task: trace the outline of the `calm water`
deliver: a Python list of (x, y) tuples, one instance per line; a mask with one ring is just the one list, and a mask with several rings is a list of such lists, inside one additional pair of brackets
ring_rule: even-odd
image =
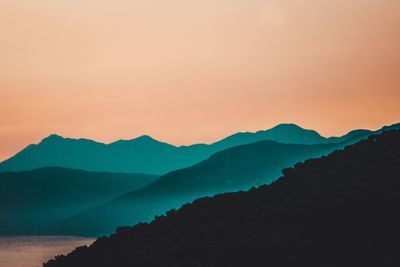
[(87, 245), (91, 244), (94, 240), (85, 238), (73, 237), (37, 236), (30, 236), (28, 237), (0, 237), (0, 267), (42, 267), (42, 263), (52, 258), (57, 255), (68, 253), (78, 246)]

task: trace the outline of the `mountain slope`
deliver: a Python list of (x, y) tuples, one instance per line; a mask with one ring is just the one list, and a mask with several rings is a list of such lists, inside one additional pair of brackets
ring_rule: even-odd
[(41, 229), (58, 221), (71, 216), (89, 207), (103, 203), (119, 195), (139, 188), (155, 180), (156, 176), (140, 174), (104, 173), (94, 173), (76, 170), (60, 168), (44, 168), (31, 171), (8, 173), (0, 173), (0, 235), (32, 234), (40, 232)]
[(67, 256), (57, 257), (56, 261), (50, 261), (44, 267), (114, 266), (118, 267), (133, 266), (148, 267), (163, 266), (167, 267), (184, 266), (274, 266), (278, 267), (295, 266), (340, 266), (344, 267), (365, 266), (399, 266), (398, 241), (400, 237), (400, 218), (398, 214), (400, 199), (400, 131), (391, 131), (368, 139), (323, 158), (311, 160), (284, 171), (284, 176), (270, 186), (264, 186), (248, 192), (231, 193), (197, 200), (192, 204), (186, 205), (177, 211), (172, 211), (149, 224), (140, 224), (134, 227), (120, 228), (117, 233), (107, 238), (98, 239), (92, 246), (79, 248)]
[[(52, 135), (46, 138), (36, 145), (30, 145), (13, 157), (0, 164), (0, 172), (30, 170), (45, 167), (61, 167), (94, 171), (120, 172), (131, 173), (141, 173), (164, 174), (170, 171), (190, 166), (208, 158), (212, 154), (225, 149), (239, 145), (248, 144), (260, 141), (268, 140), (291, 144), (317, 144), (333, 142), (343, 142), (355, 133), (338, 138), (323, 138), (316, 131), (306, 130), (294, 124), (281, 124), (269, 130), (252, 133), (238, 133), (210, 145), (202, 144), (178, 147), (157, 141), (147, 135), (131, 140), (122, 140), (107, 145), (85, 139), (74, 139), (64, 138), (57, 135)], [(365, 137), (372, 133), (364, 130)], [(396, 127), (400, 128), (400, 123)]]
[(159, 215), (172, 208), (176, 208), (199, 197), (209, 196), (219, 193), (245, 190), (253, 186), (257, 186), (272, 182), (281, 175), (281, 170), (303, 160), (328, 154), (336, 149), (342, 148), (348, 143), (312, 145), (283, 144), (271, 141), (263, 141), (255, 143), (234, 147), (214, 154), (208, 159), (190, 167), (168, 173), (144, 188), (122, 196), (104, 205), (87, 210), (54, 226), (50, 233), (68, 235), (88, 235), (95, 236), (111, 233), (117, 226), (133, 224), (153, 219), (155, 215)]

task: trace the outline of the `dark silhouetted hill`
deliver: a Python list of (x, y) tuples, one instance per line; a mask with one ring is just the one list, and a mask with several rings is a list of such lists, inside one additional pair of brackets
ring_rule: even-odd
[(102, 173), (97, 173), (61, 168), (44, 168), (31, 171), (8, 173), (0, 173), (0, 235), (19, 235), (40, 233), (43, 228), (62, 220), (90, 207), (110, 200), (121, 194), (140, 188), (153, 181), (157, 178), (156, 176), (140, 174)]
[[(49, 136), (36, 145), (30, 145), (13, 157), (0, 164), (0, 172), (30, 170), (45, 167), (61, 167), (94, 171), (120, 172), (131, 173), (149, 173), (161, 175), (174, 170), (187, 167), (206, 159), (211, 155), (219, 151), (235, 146), (268, 140), (291, 144), (319, 144), (333, 142), (342, 142), (353, 136), (354, 131), (342, 137), (328, 138), (321, 137), (316, 131), (306, 130), (294, 124), (281, 124), (269, 130), (252, 133), (237, 133), (211, 145), (201, 144), (177, 147), (166, 143), (160, 142), (148, 136), (144, 136), (131, 140), (122, 140), (109, 144), (105, 144), (85, 139), (72, 139), (54, 135)], [(365, 130), (362, 134), (366, 137), (373, 132)], [(400, 128), (400, 124), (391, 126)], [(356, 133), (361, 134), (361, 130)]]
[[(72, 235), (97, 236), (112, 233), (117, 226), (134, 224), (148, 221), (170, 209), (179, 207), (183, 204), (200, 197), (210, 196), (220, 193), (249, 189), (251, 187), (270, 183), (282, 174), (282, 169), (289, 167), (300, 161), (325, 155), (337, 149), (341, 149), (348, 143), (311, 145), (284, 144), (271, 141), (262, 141), (246, 145), (238, 146), (216, 153), (208, 159), (193, 166), (168, 173), (146, 187), (122, 196), (106, 204), (87, 210), (52, 227), (49, 233), (55, 234)], [(354, 136), (350, 143), (357, 142), (359, 137)]]
[(98, 240), (89, 247), (80, 247), (67, 256), (59, 256), (44, 267), (84, 267), (88, 266), (143, 267), (252, 266), (272, 266), (276, 267), (299, 266), (317, 267), (324, 266), (352, 267), (357, 266), (400, 266), (400, 255), (398, 251), (398, 243), (400, 239), (400, 218), (398, 214), (400, 202), (400, 131), (391, 131), (372, 137), (322, 158), (310, 160), (284, 171), (284, 176), (270, 185), (244, 192), (222, 194), (211, 198), (198, 199), (192, 204), (185, 205), (177, 211), (171, 211), (149, 224), (140, 224), (133, 227), (119, 228), (116, 234)]

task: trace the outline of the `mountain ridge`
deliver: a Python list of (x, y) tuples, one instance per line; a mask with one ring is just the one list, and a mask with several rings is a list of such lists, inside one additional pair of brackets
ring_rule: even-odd
[[(37, 144), (30, 145), (12, 157), (0, 163), (0, 172), (30, 170), (43, 167), (61, 167), (91, 171), (119, 172), (130, 173), (150, 173), (160, 175), (173, 170), (190, 166), (207, 158), (216, 152), (238, 145), (247, 144), (265, 140), (277, 141), (282, 143), (313, 144), (335, 142), (341, 142), (355, 134), (351, 132), (344, 136), (327, 138), (323, 137), (313, 130), (307, 130), (294, 124), (280, 124), (268, 130), (253, 133), (247, 132), (242, 132), (234, 134), (211, 144), (196, 144), (188, 146), (175, 146), (155, 139), (147, 135), (128, 140), (120, 140), (107, 144), (83, 138), (79, 139), (65, 138), (56, 134), (50, 135)], [(396, 124), (377, 130), (400, 128), (400, 124)], [(367, 130), (362, 133), (366, 136), (375, 132)]]
[(270, 183), (280, 176), (282, 169), (289, 167), (298, 162), (312, 158), (319, 157), (358, 141), (362, 137), (355, 137), (352, 140), (337, 144), (332, 143), (312, 145), (284, 144), (274, 141), (261, 141), (254, 143), (232, 147), (215, 153), (205, 160), (186, 168), (173, 171), (162, 176), (144, 187), (132, 192), (122, 195), (107, 203), (91, 208), (61, 222), (50, 228), (49, 233), (54, 234), (73, 235), (96, 236), (109, 234), (116, 226), (149, 221), (155, 216), (163, 213), (169, 209), (178, 207), (197, 198), (209, 196), (216, 194), (241, 190), (246, 190), (252, 187)]
[(125, 266), (153, 267), (160, 266), (170, 267), (183, 266), (189, 267), (204, 266), (216, 267), (231, 266), (274, 266), (278, 267), (295, 266), (341, 266), (345, 267), (362, 266), (398, 266), (400, 262), (397, 246), (400, 235), (398, 210), (400, 183), (398, 176), (400, 172), (400, 131), (389, 131), (377, 136), (373, 136), (324, 157), (305, 161), (285, 170), (283, 176), (275, 182), (246, 192), (228, 193), (206, 198), (197, 199), (193, 203), (185, 205), (178, 210), (172, 210), (148, 223), (138, 224), (132, 227), (120, 227), (112, 236), (100, 238), (90, 246), (79, 247), (66, 256), (59, 256), (45, 264), (44, 267)]

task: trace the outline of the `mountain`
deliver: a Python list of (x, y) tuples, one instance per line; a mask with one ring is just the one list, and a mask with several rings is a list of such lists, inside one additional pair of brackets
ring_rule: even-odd
[(378, 130), (374, 131), (364, 129), (360, 129), (351, 131), (345, 135), (338, 137), (331, 137), (327, 138), (327, 142), (332, 142), (337, 143), (350, 140), (354, 138), (358, 139), (360, 140), (369, 136), (373, 134), (377, 135), (382, 133), (385, 131), (396, 130), (400, 130), (400, 123), (399, 123), (388, 126), (385, 126)]
[(42, 228), (46, 227), (90, 207), (110, 200), (121, 194), (140, 188), (156, 179), (156, 176), (140, 174), (104, 173), (95, 173), (84, 171), (52, 167), (21, 172), (0, 173), (0, 235), (13, 235), (32, 234), (40, 232)]
[(273, 266), (277, 267), (298, 266), (318, 267), (323, 266), (340, 266), (344, 267), (365, 266), (400, 266), (400, 256), (398, 252), (398, 241), (400, 237), (400, 218), (398, 214), (400, 199), (400, 131), (390, 131), (378, 136), (372, 136), (365, 140), (324, 157), (297, 164), (294, 168), (286, 169), (283, 176), (273, 184), (244, 192), (222, 194), (211, 198), (203, 198), (186, 205), (177, 211), (171, 211), (148, 224), (139, 224), (133, 227), (122, 227), (109, 237), (100, 238), (89, 247), (81, 247), (66, 256), (60, 256), (44, 265), (46, 267), (114, 266), (118, 267), (133, 266), (148, 267), (163, 266), (167, 267), (184, 266), (190, 267), (201, 266)]
[[(208, 159), (190, 167), (170, 172), (143, 188), (119, 197), (103, 205), (89, 209), (52, 227), (50, 233), (60, 235), (84, 235), (97, 236), (111, 233), (117, 226), (128, 225), (151, 220), (154, 216), (159, 215), (172, 208), (176, 208), (199, 197), (210, 196), (220, 193), (248, 189), (252, 187), (270, 183), (280, 176), (282, 169), (289, 167), (300, 161), (325, 155), (337, 149), (342, 148), (349, 143), (309, 145), (285, 144), (269, 141), (262, 141), (250, 144), (238, 146), (216, 153)], [(351, 143), (358, 141), (354, 139)]]
[(108, 145), (85, 139), (74, 139), (66, 138), (56, 135), (52, 135), (42, 140), (38, 145), (31, 145), (26, 148), (13, 157), (0, 164), (0, 171), (15, 171), (28, 170), (45, 167), (61, 167), (93, 171), (136, 173), (161, 173), (166, 169), (178, 167), (178, 163), (166, 161), (165, 159), (173, 159), (186, 164), (185, 159), (178, 154), (177, 148), (171, 145), (157, 141), (148, 136), (143, 136), (129, 141), (121, 140)]
[[(119, 172), (132, 173), (149, 173), (161, 175), (174, 170), (188, 167), (206, 159), (211, 155), (219, 151), (235, 146), (268, 140), (291, 144), (319, 144), (332, 142), (339, 143), (356, 134), (361, 134), (360, 130), (341, 137), (326, 138), (311, 130), (306, 130), (294, 124), (281, 124), (271, 129), (254, 133), (238, 133), (212, 144), (200, 144), (179, 147), (158, 141), (148, 136), (143, 136), (130, 140), (122, 140), (109, 144), (105, 144), (85, 139), (72, 139), (54, 135), (49, 136), (36, 145), (31, 145), (9, 159), (0, 164), (0, 172), (29, 170), (46, 167), (61, 167), (91, 171)], [(362, 132), (366, 137), (373, 132), (367, 130)], [(400, 128), (400, 124), (390, 126)]]
[(254, 133), (248, 132), (238, 133), (230, 136), (224, 139), (213, 144), (214, 146), (222, 148), (222, 149), (235, 146), (239, 144), (247, 144), (266, 140), (270, 140), (282, 143), (291, 144), (318, 144), (327, 143), (327, 138), (323, 137), (315, 131), (311, 130), (307, 130), (300, 127), (294, 124), (280, 124), (268, 130), (264, 131), (259, 131)]

